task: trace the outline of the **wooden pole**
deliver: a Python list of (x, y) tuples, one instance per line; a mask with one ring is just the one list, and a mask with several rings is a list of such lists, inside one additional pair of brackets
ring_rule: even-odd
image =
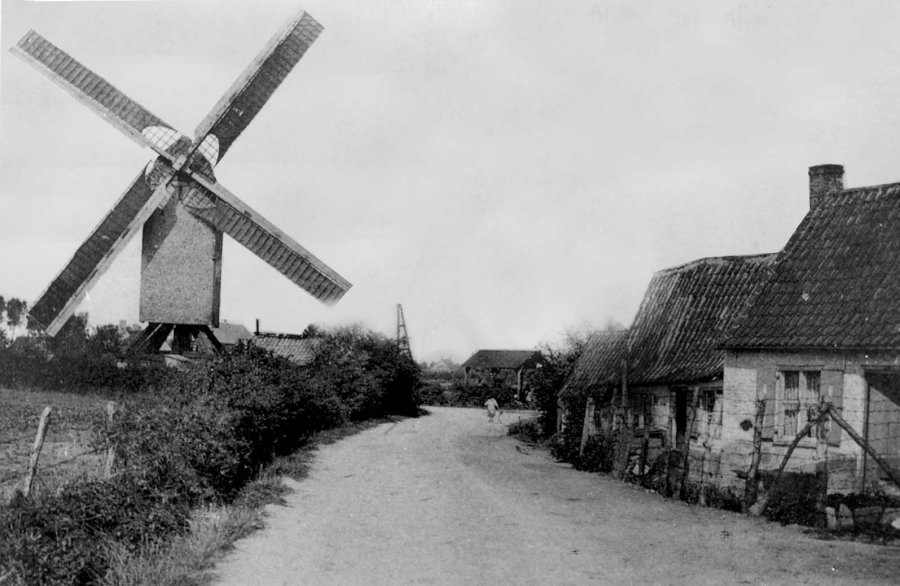
[[(111, 443), (107, 450), (107, 454), (104, 473), (104, 477), (109, 479), (112, 475), (115, 464), (115, 446)], [(114, 401), (109, 401), (107, 405), (108, 427), (111, 427), (118, 407)]]
[(593, 398), (588, 397), (585, 404), (582, 432), (580, 444), (579, 455), (583, 456), (586, 445), (590, 435), (590, 426), (593, 413)]
[(751, 506), (748, 512), (753, 516), (758, 516), (762, 514), (768, 506), (769, 496), (773, 493), (775, 488), (780, 480), (787, 463), (796, 447), (799, 443), (809, 432), (814, 426), (824, 421), (827, 417), (830, 411), (827, 407), (814, 418), (810, 417), (810, 419), (804, 427), (795, 437), (782, 460), (778, 470), (773, 478), (772, 483), (765, 497)]
[(640, 473), (642, 477), (647, 473), (647, 463), (649, 447), (650, 433), (650, 422), (645, 419), (644, 423), (642, 443), (641, 445), (640, 468)]
[(37, 467), (44, 440), (49, 426), (50, 416), (52, 409), (48, 406), (42, 412), (30, 459), (28, 471), (25, 481), (23, 492), (26, 498), (30, 496)]
[(897, 474), (883, 458), (838, 414), (830, 404), (826, 405), (827, 414), (831, 416), (834, 421), (848, 433), (854, 441), (862, 447), (865, 451), (885, 472), (892, 481), (900, 488), (900, 481)]
[(683, 501), (687, 495), (686, 488), (688, 479), (691, 441), (691, 437), (697, 417), (697, 413), (699, 406), (699, 387), (693, 387), (691, 417), (687, 428), (687, 432), (684, 444), (684, 449), (682, 473), (680, 492), (680, 497)]
[(756, 501), (758, 497), (758, 470), (761, 457), (762, 433), (762, 428), (764, 419), (766, 399), (758, 399), (756, 402), (756, 412), (754, 420), (753, 449), (751, 456), (751, 461), (745, 486), (744, 500), (742, 504), (742, 512), (746, 513)]

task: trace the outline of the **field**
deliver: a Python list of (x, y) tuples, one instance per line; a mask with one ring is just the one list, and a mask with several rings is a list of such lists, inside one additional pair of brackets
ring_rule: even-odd
[(14, 391), (0, 388), (0, 503), (6, 503), (17, 488), (21, 488), (25, 478), (41, 412), (48, 406), (52, 407), (48, 432), (41, 452), (34, 484), (33, 493), (52, 492), (77, 477), (101, 475), (106, 454), (92, 452), (91, 443), (95, 426), (105, 423), (107, 398), (99, 395), (79, 395), (56, 392), (32, 391)]

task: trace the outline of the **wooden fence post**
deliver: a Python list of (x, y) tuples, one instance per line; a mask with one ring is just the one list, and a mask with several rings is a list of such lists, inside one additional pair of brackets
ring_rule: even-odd
[(783, 458), (779, 468), (774, 476), (770, 487), (765, 497), (750, 507), (749, 512), (752, 516), (758, 516), (765, 512), (768, 505), (769, 497), (773, 492), (781, 477), (788, 461), (799, 443), (809, 432), (813, 427), (825, 421), (830, 413), (830, 409), (826, 406), (825, 410), (818, 413), (815, 418), (810, 417), (808, 422), (800, 432), (794, 438)]
[[(112, 476), (115, 464), (116, 454), (115, 446), (111, 443), (108, 448), (104, 472), (104, 477), (108, 479)], [(117, 403), (113, 401), (109, 401), (107, 404), (107, 411), (108, 421), (107, 426), (110, 427), (113, 423), (114, 417), (118, 409)]]
[(683, 501), (687, 494), (686, 487), (688, 479), (691, 442), (691, 438), (697, 417), (697, 412), (699, 408), (699, 387), (695, 386), (693, 390), (692, 401), (692, 408), (690, 421), (687, 427), (687, 431), (684, 443), (684, 449), (682, 475), (679, 496)]
[(30, 496), (37, 467), (40, 454), (49, 425), (50, 416), (52, 408), (48, 406), (42, 412), (30, 459), (28, 471), (25, 481), (23, 492), (26, 498)]
[(754, 420), (753, 447), (750, 466), (746, 480), (744, 498), (742, 505), (742, 512), (746, 514), (750, 508), (754, 505), (758, 497), (758, 470), (761, 457), (762, 433), (762, 428), (764, 419), (766, 399), (760, 399), (756, 401), (756, 412)]

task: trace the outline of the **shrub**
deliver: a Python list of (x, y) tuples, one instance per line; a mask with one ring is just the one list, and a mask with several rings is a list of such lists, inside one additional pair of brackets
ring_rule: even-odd
[(766, 483), (769, 491), (766, 515), (769, 519), (785, 524), (797, 524), (809, 526), (815, 526), (822, 523), (821, 514), (817, 510), (817, 496), (821, 489), (822, 484), (816, 474), (809, 474), (794, 472), (784, 472), (779, 481), (774, 487), (768, 485), (771, 481), (768, 477)]
[(616, 445), (615, 441), (602, 434), (597, 434), (589, 437), (585, 444), (585, 447), (582, 454), (576, 456), (573, 465), (576, 469), (591, 472), (601, 472), (608, 473), (612, 471), (615, 459), (615, 449)]
[(67, 487), (58, 495), (41, 502), (20, 499), (0, 510), (0, 568), (29, 584), (83, 584), (96, 582), (105, 573), (107, 566), (104, 544), (113, 541), (132, 550), (145, 543), (158, 540), (184, 529), (188, 512), (187, 508), (160, 500), (134, 484), (127, 477), (108, 482), (85, 482)]
[[(239, 346), (233, 353), (190, 364), (182, 371), (157, 369), (152, 377), (134, 379), (145, 392), (127, 399), (124, 410), (100, 434), (95, 448), (115, 447), (120, 467), (111, 481), (80, 482), (41, 502), (23, 500), (0, 512), (0, 577), (10, 571), (11, 579), (32, 583), (65, 584), (95, 582), (107, 569), (110, 556), (184, 530), (190, 507), (232, 500), (241, 488), (277, 455), (291, 452), (312, 433), (346, 422), (391, 414), (417, 414), (419, 371), (414, 362), (386, 338), (356, 327), (325, 334), (311, 368), (301, 368), (254, 346)], [(24, 359), (51, 364), (57, 357), (68, 356), (65, 367), (88, 364), (98, 356), (88, 352), (49, 356), (45, 346), (28, 341), (16, 350)], [(107, 363), (101, 360), (91, 376), (101, 376)]]
[(508, 427), (508, 434), (518, 437), (525, 441), (535, 443), (539, 441), (544, 437), (538, 421), (534, 418), (529, 418), (511, 423)]

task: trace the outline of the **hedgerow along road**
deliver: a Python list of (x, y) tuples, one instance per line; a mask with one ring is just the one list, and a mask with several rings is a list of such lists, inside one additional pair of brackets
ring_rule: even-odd
[(605, 476), (580, 472), (554, 461), (545, 450), (530, 447), (507, 435), (506, 424), (521, 415), (504, 413), (503, 422), (490, 424), (483, 409), (429, 408), (431, 415), (384, 424), (320, 449), (309, 477), (292, 485), (286, 506), (270, 506), (265, 529), (245, 538), (215, 569), (221, 585), (526, 584), (793, 584), (896, 583), (900, 572), (900, 549), (894, 546), (818, 539), (796, 527), (786, 527), (724, 511), (686, 505)]

